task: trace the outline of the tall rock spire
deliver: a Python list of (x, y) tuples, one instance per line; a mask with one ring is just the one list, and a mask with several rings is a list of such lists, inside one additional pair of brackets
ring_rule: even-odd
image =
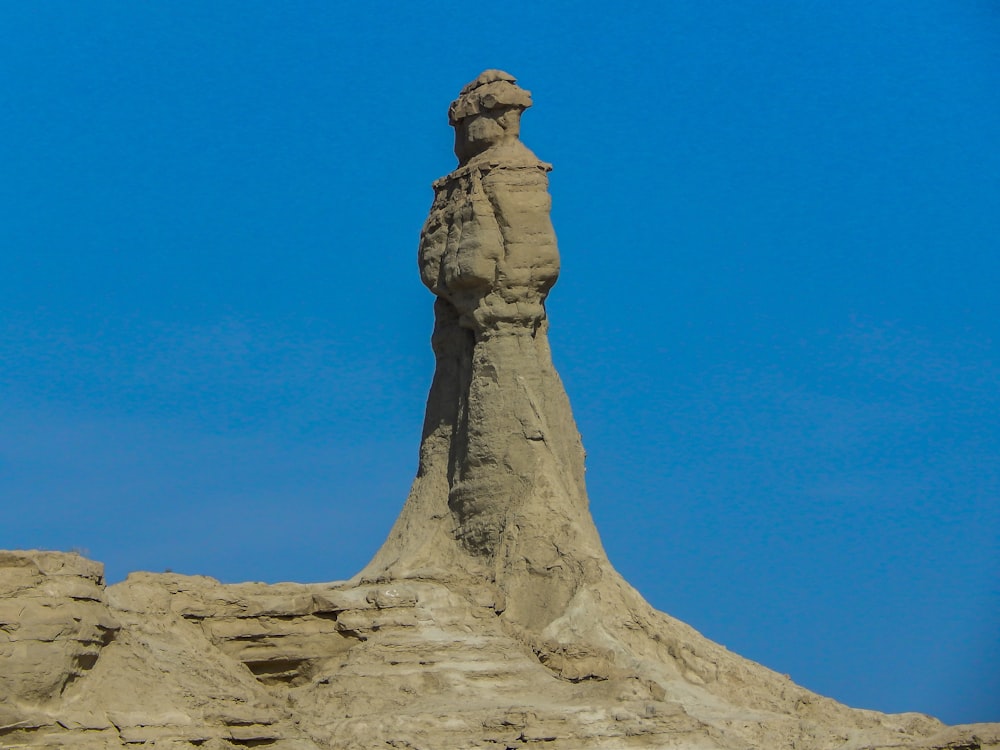
[(520, 117), (532, 99), (508, 73), (489, 69), (464, 87), (449, 109), (459, 167), (434, 183), (434, 200), (419, 242), (419, 264), (422, 282), (436, 295), (433, 343), (437, 366), (427, 405), (418, 474), (404, 508), (384, 547), (361, 575), (371, 577), (441, 576), (452, 579), (468, 575), (493, 581), (506, 600), (506, 617), (535, 631), (557, 617), (582, 584), (608, 563), (589, 513), (584, 477), (584, 454), (565, 390), (552, 364), (547, 335), (546, 298), (559, 273), (559, 254), (551, 220), (547, 176), (551, 168), (519, 141)]

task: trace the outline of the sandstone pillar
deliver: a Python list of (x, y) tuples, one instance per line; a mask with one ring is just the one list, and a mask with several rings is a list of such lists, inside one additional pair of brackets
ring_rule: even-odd
[(459, 166), (434, 184), (435, 197), (420, 238), (419, 263), (422, 280), (436, 296), (433, 342), (436, 370), (427, 405), (417, 478), (401, 515), (384, 546), (361, 576), (463, 578), (493, 581), (504, 598), (505, 618), (538, 631), (560, 614), (574, 594), (607, 561), (589, 512), (584, 479), (584, 454), (565, 390), (552, 364), (547, 335), (546, 298), (559, 273), (559, 254), (551, 220), (547, 176), (550, 168), (519, 141), (520, 114), (531, 105), (530, 94), (503, 71), (490, 70), (467, 85), (449, 109)]

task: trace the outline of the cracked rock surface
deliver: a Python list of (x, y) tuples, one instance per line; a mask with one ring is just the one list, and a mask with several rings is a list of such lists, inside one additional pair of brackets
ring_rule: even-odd
[(519, 141), (520, 119), (532, 98), (508, 73), (489, 69), (467, 85), (449, 109), (459, 166), (434, 184), (434, 200), (419, 242), (419, 274), (434, 296), (436, 370), (427, 404), (417, 476), (396, 524), (370, 564), (350, 581), (319, 584), (222, 584), (208, 577), (134, 573), (121, 583), (105, 588), (102, 566), (73, 554), (33, 551), (0, 552), (0, 748), (154, 748), (177, 750), (264, 747), (280, 750), (399, 748), (430, 750), (545, 747), (550, 750), (650, 748), (783, 749), (1000, 748), (1000, 724), (947, 727), (925, 714), (889, 715), (849, 708), (797, 686), (787, 678), (730, 652), (645, 602), (609, 564), (588, 509), (582, 442), (549, 351), (545, 301), (559, 273), (559, 254), (550, 216), (546, 165)]

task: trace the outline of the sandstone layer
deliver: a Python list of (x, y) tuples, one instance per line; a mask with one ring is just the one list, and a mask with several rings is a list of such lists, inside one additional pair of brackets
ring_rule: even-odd
[(372, 562), (350, 581), (319, 584), (223, 584), (208, 578), (139, 572), (106, 589), (100, 565), (74, 555), (33, 551), (0, 553), (0, 746), (87, 748), (388, 748), (641, 748), (858, 748), (1000, 748), (1000, 724), (948, 727), (922, 714), (888, 715), (850, 708), (801, 688), (785, 677), (736, 655), (647, 604), (610, 566), (588, 510), (582, 443), (549, 351), (545, 300), (559, 273), (558, 243), (549, 217), (548, 170), (519, 140), (520, 119), (532, 99), (508, 74), (491, 69), (466, 86), (449, 109), (459, 166), (434, 184), (435, 197), (418, 246), (421, 278), (436, 297), (433, 345), (437, 365), (427, 405), (417, 476), (397, 522)]

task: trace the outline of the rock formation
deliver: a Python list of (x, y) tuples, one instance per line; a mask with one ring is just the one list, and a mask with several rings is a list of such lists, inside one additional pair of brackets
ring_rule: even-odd
[(599, 576), (608, 563), (590, 516), (584, 481), (584, 453), (565, 392), (550, 359), (544, 301), (559, 271), (559, 256), (550, 217), (546, 174), (552, 167), (538, 160), (518, 139), (520, 115), (531, 104), (530, 95), (501, 71), (487, 71), (464, 88), (449, 110), (460, 167), (434, 184), (435, 197), (420, 239), (419, 262), (422, 280), (436, 296), (433, 344), (437, 366), (427, 406), (418, 473), (409, 498), (384, 547), (362, 574), (363, 578), (433, 577), (444, 580), (471, 576), (496, 586), (505, 618), (539, 632), (565, 610), (571, 598)]
[(75, 555), (33, 551), (0, 553), (0, 746), (7, 748), (223, 748), (265, 746), (277, 750), (332, 748), (603, 748), (926, 748), (1000, 748), (1000, 724), (947, 727), (921, 714), (886, 715), (847, 707), (796, 686), (787, 678), (731, 653), (677, 620), (654, 610), (611, 568), (589, 514), (581, 441), (548, 348), (545, 300), (559, 272), (559, 256), (549, 213), (547, 166), (519, 142), (520, 117), (532, 99), (508, 74), (491, 69), (465, 87), (449, 111), (459, 166), (439, 182), (419, 246), (420, 276), (436, 297), (433, 343), (437, 367), (428, 400), (417, 476), (397, 523), (373, 561), (351, 581), (322, 584), (222, 584), (205, 577), (139, 573), (105, 589), (100, 566)]

